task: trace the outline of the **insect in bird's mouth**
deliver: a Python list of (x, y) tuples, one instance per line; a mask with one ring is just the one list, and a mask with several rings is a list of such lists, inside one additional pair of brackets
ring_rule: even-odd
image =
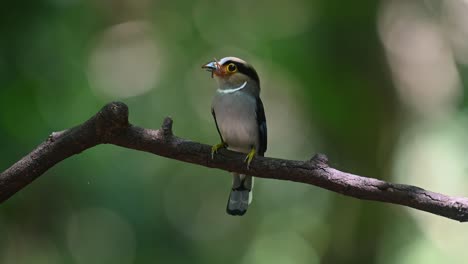
[(214, 61), (210, 63), (204, 65), (201, 67), (206, 69), (206, 70), (211, 72), (211, 78), (213, 78), (216, 70), (217, 72), (221, 67), (221, 66), (216, 58), (214, 58)]
[(221, 66), (216, 58), (213, 58), (215, 62), (216, 69), (213, 69), (211, 72), (211, 78), (214, 78), (214, 74), (215, 70), (221, 69), (220, 68)]

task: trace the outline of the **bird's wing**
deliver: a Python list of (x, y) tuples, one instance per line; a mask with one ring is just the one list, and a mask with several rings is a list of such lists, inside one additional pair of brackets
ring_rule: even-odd
[(217, 130), (222, 142), (224, 143), (224, 141), (220, 131), (217, 123), (216, 116), (215, 112), (213, 108), (211, 108), (211, 112), (213, 116)]
[(267, 149), (267, 127), (265, 114), (263, 104), (259, 96), (256, 99), (256, 111), (257, 121), (259, 132), (259, 144), (258, 155), (263, 156)]

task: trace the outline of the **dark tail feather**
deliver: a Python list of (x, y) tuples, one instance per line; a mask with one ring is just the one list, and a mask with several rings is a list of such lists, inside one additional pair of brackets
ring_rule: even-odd
[(226, 211), (229, 215), (237, 215), (241, 216), (245, 214), (252, 199), (253, 177), (249, 176), (241, 175), (233, 173), (233, 185), (229, 197), (227, 204)]

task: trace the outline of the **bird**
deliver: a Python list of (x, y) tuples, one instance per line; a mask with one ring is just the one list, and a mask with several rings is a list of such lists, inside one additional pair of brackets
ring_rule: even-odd
[[(260, 80), (255, 68), (245, 61), (236, 57), (225, 57), (218, 61), (216, 59), (201, 66), (210, 72), (212, 78), (216, 79), (217, 83), (217, 88), (212, 100), (211, 112), (214, 119), (221, 142), (211, 147), (211, 157), (213, 158), (219, 149), (226, 148), (230, 150), (247, 154), (245, 160), (248, 169), (251, 162), (256, 155), (263, 156), (267, 148), (267, 127), (265, 113), (263, 104), (260, 98)], [(254, 178), (249, 175), (236, 173), (232, 172), (232, 187), (227, 204), (226, 209), (227, 214), (237, 216), (241, 216), (245, 214), (249, 205), (252, 201), (253, 194)]]

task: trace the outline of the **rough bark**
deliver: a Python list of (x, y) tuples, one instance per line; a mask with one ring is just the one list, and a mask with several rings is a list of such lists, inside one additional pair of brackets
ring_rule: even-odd
[(312, 159), (304, 161), (287, 160), (267, 157), (256, 157), (247, 169), (244, 160), (245, 155), (226, 150), (221, 150), (211, 160), (211, 146), (176, 137), (172, 132), (172, 119), (165, 118), (160, 129), (156, 130), (147, 129), (131, 125), (128, 121), (128, 108), (125, 104), (118, 102), (112, 102), (103, 107), (96, 115), (81, 125), (59, 132), (52, 133), (48, 139), (27, 155), (0, 174), (0, 203), (6, 200), (56, 164), (64, 159), (100, 144), (112, 144), (123, 147), (152, 153), (161, 156), (208, 167), (241, 173), (247, 173), (258, 177), (299, 182), (312, 185), (355, 198), (403, 205), (445, 217), (462, 222), (468, 221), (468, 198), (460, 197), (454, 197), (425, 190), (415, 186), (391, 183), (372, 178), (365, 177), (343, 172), (329, 166), (327, 158), (324, 154), (316, 154)]

